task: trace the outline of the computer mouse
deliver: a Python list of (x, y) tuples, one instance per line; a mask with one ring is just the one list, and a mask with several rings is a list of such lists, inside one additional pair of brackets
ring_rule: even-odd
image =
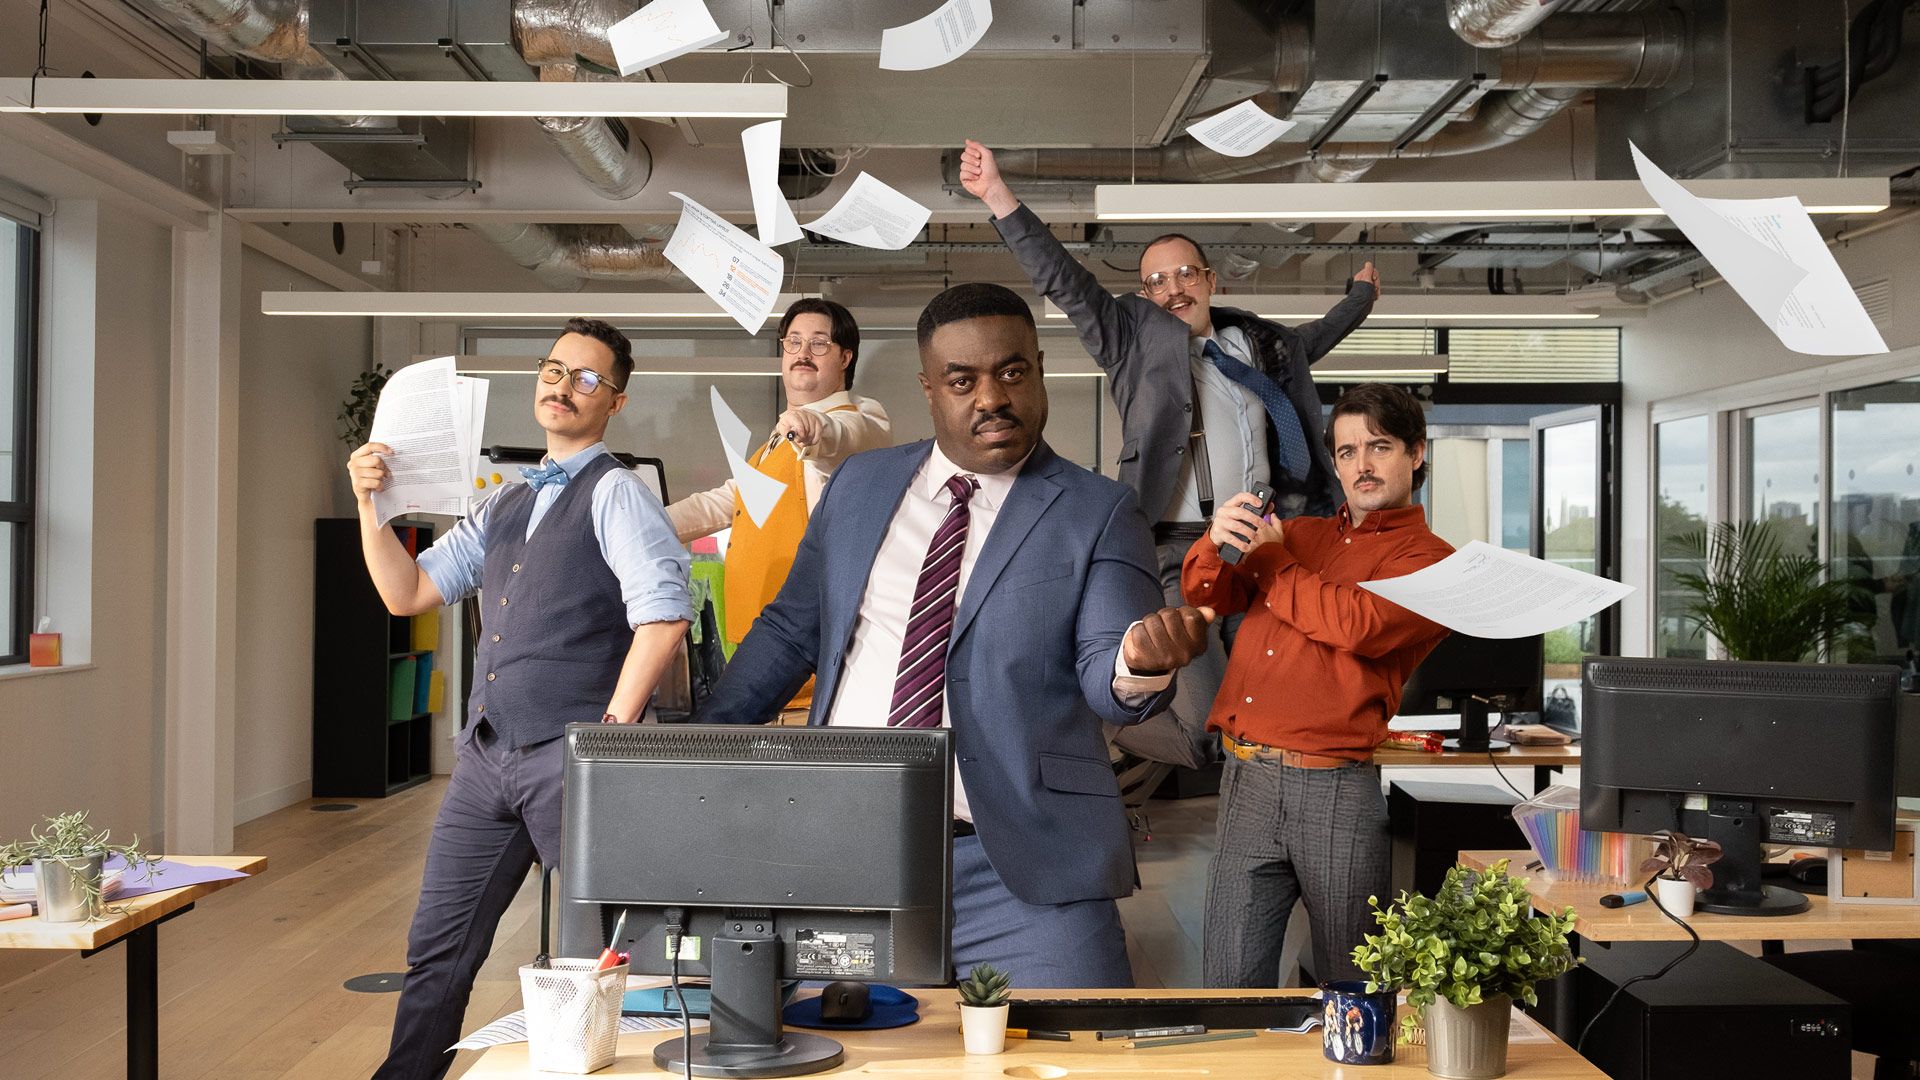
[(866, 983), (847, 981), (839, 981), (828, 984), (822, 991), (820, 1001), (820, 1015), (823, 1022), (855, 1023), (865, 1019), (870, 1014), (869, 992)]
[(1807, 857), (1793, 861), (1790, 865), (1788, 872), (1790, 877), (1801, 884), (1824, 886), (1828, 879), (1828, 860), (1823, 857)]

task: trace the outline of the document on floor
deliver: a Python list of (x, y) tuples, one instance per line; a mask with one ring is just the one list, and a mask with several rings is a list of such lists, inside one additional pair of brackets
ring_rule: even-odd
[(1760, 199), (1705, 199), (1692, 194), (1629, 143), (1641, 182), (1668, 217), (1786, 347), (1802, 354), (1839, 356), (1886, 353), (1887, 347), (1801, 202), (1795, 197)]
[(790, 206), (778, 185), (781, 121), (775, 120), (748, 127), (742, 133), (741, 138), (749, 182), (758, 238), (762, 244), (772, 246), (802, 239), (803, 234)]
[[(471, 1033), (449, 1048), (450, 1051), (475, 1050), (528, 1041), (525, 1012), (521, 1010), (503, 1016)], [(681, 1027), (680, 1020), (671, 1018), (628, 1016), (622, 1015), (619, 1020), (618, 1030), (623, 1033), (632, 1032), (677, 1030)], [(708, 1025), (705, 1020), (692, 1021), (696, 1029), (703, 1029)]]
[(879, 67), (886, 70), (924, 70), (944, 65), (963, 55), (977, 44), (993, 21), (990, 0), (950, 0), (930, 14), (911, 23), (882, 30)]
[(716, 386), (710, 389), (713, 414), (727, 460), (744, 508), (756, 527), (761, 526), (787, 488), (786, 484), (766, 475), (748, 463), (747, 456), (754, 439), (750, 431), (727, 404)]
[(1276, 118), (1263, 111), (1250, 99), (1235, 106), (1189, 125), (1185, 131), (1211, 150), (1226, 156), (1237, 157), (1249, 156), (1265, 148), (1296, 125), (1294, 121)]
[(1360, 587), (1453, 631), (1481, 638), (1508, 639), (1543, 634), (1575, 623), (1608, 608), (1634, 591), (1631, 586), (1474, 540), (1440, 562), (1406, 576), (1362, 582)]
[(776, 301), (784, 272), (784, 257), (678, 191), (669, 193), (683, 202), (680, 219), (662, 254), (751, 334), (761, 331)]
[(450, 500), (465, 498), (469, 488), (469, 459), (462, 456), (466, 415), (456, 388), (455, 359), (449, 356), (407, 365), (392, 374), (381, 393), (370, 432), (369, 441), (386, 444), (393, 452), (384, 458), (390, 472), (384, 489), (372, 494), (378, 522), (383, 523), (409, 512), (438, 512)]
[(703, 0), (652, 0), (633, 14), (621, 20), (609, 29), (608, 36), (621, 76), (630, 76), (680, 55), (716, 44), (730, 36), (715, 23)]
[(846, 192), (830, 210), (805, 226), (807, 230), (854, 245), (885, 250), (900, 250), (913, 243), (930, 218), (930, 210), (865, 172), (857, 176)]

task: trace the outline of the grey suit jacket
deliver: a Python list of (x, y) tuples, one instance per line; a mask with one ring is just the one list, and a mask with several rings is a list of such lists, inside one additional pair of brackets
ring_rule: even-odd
[[(1152, 524), (1168, 517), (1188, 450), (1193, 402), (1188, 327), (1182, 320), (1137, 294), (1114, 296), (1056, 240), (1043, 222), (1024, 205), (993, 223), (1037, 290), (1061, 308), (1076, 327), (1083, 345), (1103, 369), (1123, 425), (1119, 478), (1137, 491), (1145, 518)], [(1376, 295), (1372, 286), (1352, 281), (1347, 295), (1324, 318), (1289, 328), (1238, 309), (1214, 305), (1215, 327), (1241, 327), (1256, 351), (1259, 367), (1285, 390), (1301, 420), (1315, 461), (1308, 477), (1272, 480), (1280, 494), (1298, 493), (1294, 512), (1310, 516), (1330, 516), (1344, 499), (1325, 444), (1323, 412), (1309, 369), (1367, 317)], [(1277, 437), (1268, 424), (1268, 461), (1278, 462)], [(1235, 492), (1216, 492), (1222, 500)]]

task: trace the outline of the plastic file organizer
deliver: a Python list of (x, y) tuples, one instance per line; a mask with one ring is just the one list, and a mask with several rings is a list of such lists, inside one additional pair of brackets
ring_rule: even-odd
[(1512, 813), (1533, 852), (1545, 870), (1564, 881), (1628, 884), (1637, 881), (1639, 865), (1652, 851), (1652, 840), (1631, 834), (1592, 832), (1579, 829), (1579, 789), (1557, 784), (1513, 808)]

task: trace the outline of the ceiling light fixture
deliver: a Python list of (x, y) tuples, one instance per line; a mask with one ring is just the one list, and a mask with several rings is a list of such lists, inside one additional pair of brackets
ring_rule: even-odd
[[(605, 319), (730, 321), (733, 317), (702, 293), (475, 293), (419, 292), (352, 293), (317, 291), (262, 291), (261, 312), (268, 315), (336, 317), (398, 317), (428, 319), (564, 319), (576, 316)], [(767, 319), (772, 322), (789, 305), (806, 294), (779, 294)]]
[[(1390, 294), (1376, 301), (1366, 323), (1391, 322), (1432, 324), (1539, 323), (1595, 321), (1601, 317), (1599, 313), (1574, 309), (1561, 296), (1548, 294), (1507, 296), (1476, 295)], [(1264, 295), (1220, 294), (1219, 304), (1248, 310), (1262, 318), (1285, 323), (1294, 323), (1323, 318), (1340, 297), (1330, 295)], [(1066, 314), (1049, 300), (1044, 311), (1046, 320), (1066, 320)]]
[(1327, 355), (1313, 365), (1311, 375), (1318, 382), (1405, 381), (1429, 381), (1449, 370), (1449, 356), (1442, 354), (1368, 354), (1335, 352)]
[(324, 115), (513, 117), (578, 116), (669, 119), (684, 118), (779, 119), (787, 114), (787, 86), (778, 83), (494, 82), (436, 81), (118, 79), (0, 78), (0, 112), (53, 114), (84, 113), (247, 116)]

